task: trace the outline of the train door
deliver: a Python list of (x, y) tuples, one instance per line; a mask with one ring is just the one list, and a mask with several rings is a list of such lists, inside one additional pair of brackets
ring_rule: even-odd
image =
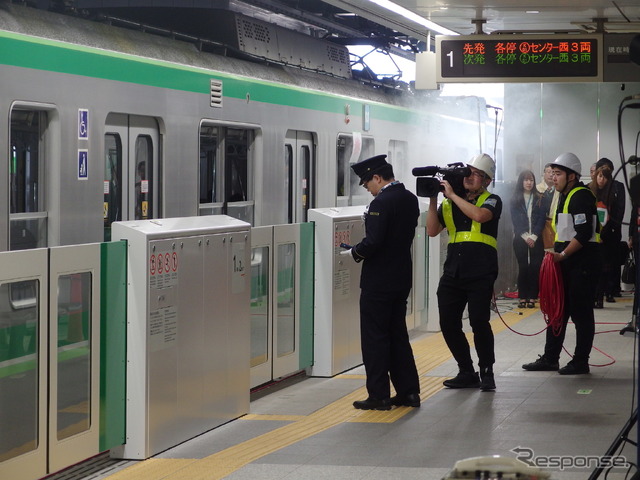
[(209, 121), (202, 121), (200, 129), (199, 188), (199, 215), (207, 215), (224, 214), (254, 224), (254, 203), (252, 173), (253, 164), (252, 151), (257, 132), (256, 127), (235, 125), (233, 127), (222, 125)]
[(104, 148), (105, 169), (104, 174), (104, 239), (108, 242), (111, 238), (111, 224), (115, 221), (140, 220), (156, 218), (160, 215), (159, 194), (160, 190), (159, 157), (159, 133), (157, 121), (153, 118), (121, 114), (110, 114), (105, 125)]
[(287, 196), (287, 223), (299, 223), (307, 221), (307, 213), (309, 208), (315, 208), (315, 152), (312, 133), (290, 130), (286, 133), (285, 144), (285, 180), (286, 184), (285, 189)]

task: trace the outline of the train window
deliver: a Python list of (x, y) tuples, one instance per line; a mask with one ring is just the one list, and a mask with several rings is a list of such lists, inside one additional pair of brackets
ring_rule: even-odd
[(10, 198), (10, 250), (20, 250), (47, 246), (47, 212), (45, 208), (44, 181), (44, 144), (48, 120), (46, 111), (37, 110), (19, 109), (15, 108), (11, 112), (9, 182)]
[(90, 429), (91, 381), (91, 306), (91, 290), (92, 276), (90, 272), (81, 272), (58, 277), (57, 318), (57, 407), (57, 439), (62, 440)]
[(153, 156), (153, 144), (150, 136), (146, 135), (140, 135), (136, 138), (135, 149), (135, 162), (136, 166), (135, 179), (135, 220), (146, 219), (153, 218), (152, 211), (153, 213), (153, 169), (151, 168)]
[(371, 200), (367, 196), (367, 192), (359, 186), (359, 179), (351, 169), (351, 165), (369, 157), (375, 155), (375, 144), (373, 138), (367, 137), (363, 137), (359, 134), (354, 133), (353, 135), (343, 134), (338, 135), (337, 144), (337, 206), (365, 205)]
[(200, 176), (200, 204), (211, 204), (218, 201), (217, 196), (216, 174), (217, 170), (216, 159), (219, 140), (218, 127), (206, 127), (201, 130), (200, 137), (200, 166), (199, 170)]
[(104, 241), (111, 241), (111, 224), (115, 221), (122, 221), (122, 183), (123, 179), (122, 165), (123, 157), (121, 135), (109, 133), (105, 135), (105, 161), (104, 184), (104, 207), (103, 211), (104, 223)]
[(294, 187), (295, 183), (294, 176), (293, 149), (292, 144), (285, 144), (285, 165), (284, 163), (285, 172), (284, 178), (285, 184), (285, 190), (287, 197), (287, 223), (294, 223)]
[(203, 124), (200, 130), (199, 189), (199, 211), (200, 215), (219, 214), (226, 214), (253, 224), (253, 213), (254, 204), (249, 182), (251, 144), (253, 140), (253, 131), (249, 129), (233, 128)]
[(389, 144), (388, 155), (387, 161), (392, 164), (398, 167), (393, 169), (395, 170), (400, 167), (403, 166), (408, 156), (408, 142), (404, 141), (394, 140), (390, 140)]
[(225, 200), (228, 202), (243, 202), (248, 200), (247, 183), (248, 153), (247, 134), (247, 130), (235, 129), (228, 129), (225, 141), (226, 146), (225, 165)]
[(304, 145), (300, 147), (301, 171), (302, 169), (300, 181), (301, 181), (302, 197), (301, 201), (302, 215), (301, 221), (306, 222), (308, 218), (308, 209), (315, 204), (315, 193), (312, 178), (313, 167), (311, 151), (308, 145)]

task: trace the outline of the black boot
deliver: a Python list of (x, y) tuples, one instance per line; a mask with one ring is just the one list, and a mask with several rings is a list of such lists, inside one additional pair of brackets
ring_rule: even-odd
[(557, 361), (551, 361), (547, 359), (544, 355), (540, 355), (538, 359), (533, 362), (522, 365), (522, 368), (529, 371), (556, 371), (559, 369), (559, 365)]
[(480, 385), (480, 389), (483, 391), (494, 391), (496, 388), (493, 371), (491, 367), (480, 368), (480, 376), (481, 380)]
[(460, 388), (478, 388), (480, 385), (480, 380), (478, 374), (474, 371), (460, 371), (455, 378), (444, 380), (443, 385), (449, 388), (459, 389)]

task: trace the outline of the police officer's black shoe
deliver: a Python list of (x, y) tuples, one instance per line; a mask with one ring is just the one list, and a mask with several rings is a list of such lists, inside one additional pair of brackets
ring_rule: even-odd
[(460, 371), (455, 378), (445, 380), (442, 384), (446, 387), (455, 389), (462, 388), (477, 388), (481, 385), (479, 377), (476, 372)]
[(355, 409), (369, 410), (390, 410), (392, 406), (390, 399), (374, 399), (370, 397), (365, 400), (352, 402)]
[(572, 359), (566, 366), (559, 369), (558, 373), (562, 375), (571, 375), (586, 374), (590, 373), (590, 371), (588, 363), (576, 362)]
[(480, 387), (481, 391), (494, 391), (496, 388), (493, 372), (491, 368), (484, 368), (480, 370), (480, 379), (481, 377)]
[(404, 395), (396, 395), (390, 399), (391, 405), (396, 406), (420, 407), (421, 401), (419, 394), (415, 393)]
[(544, 355), (540, 355), (536, 361), (522, 365), (522, 368), (529, 371), (558, 371), (559, 365), (557, 361), (555, 362), (549, 361)]

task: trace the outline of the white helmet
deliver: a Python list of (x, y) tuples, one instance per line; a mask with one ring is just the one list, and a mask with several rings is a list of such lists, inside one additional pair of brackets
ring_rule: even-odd
[(575, 154), (567, 152), (569, 153), (564, 153), (557, 157), (551, 165), (551, 166), (558, 165), (570, 170), (576, 173), (580, 178), (581, 174), (581, 161)]
[(493, 180), (495, 176), (495, 168), (496, 168), (494, 160), (490, 156), (486, 154), (480, 154), (475, 156), (471, 159), (467, 165), (471, 166), (485, 173), (489, 177)]

